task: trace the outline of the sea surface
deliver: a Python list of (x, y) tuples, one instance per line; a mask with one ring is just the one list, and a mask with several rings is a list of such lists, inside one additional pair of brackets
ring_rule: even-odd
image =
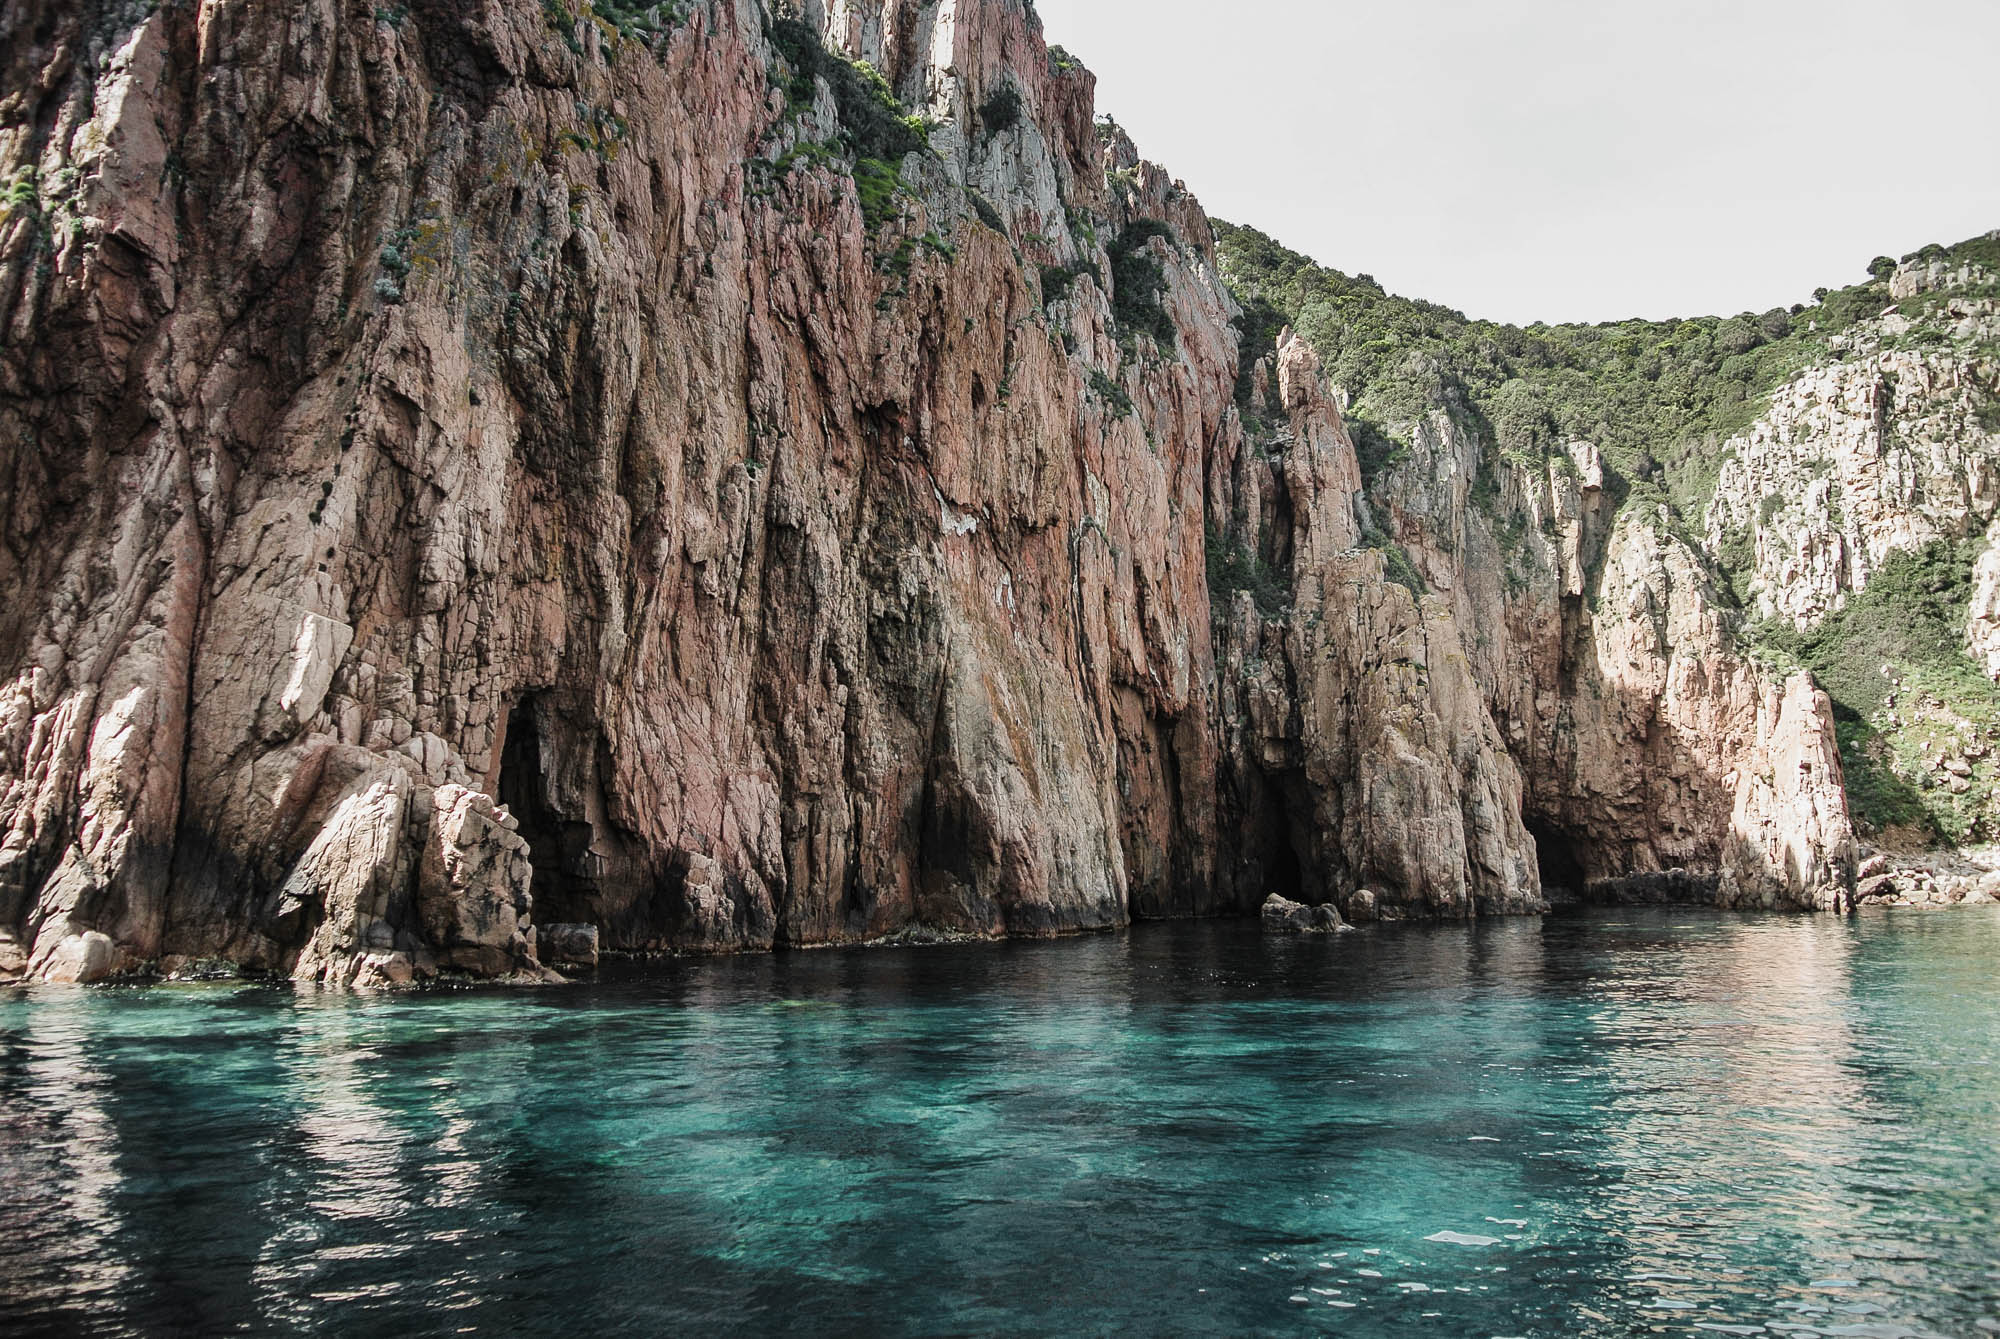
[(364, 996), (241, 984), (0, 991), (0, 1335), (1202, 1335), (1515, 1336), (1739, 1334), (1977, 1336), (2000, 1330), (2000, 908), (1808, 918), (1604, 910), (1471, 926), (1378, 928), (1327, 940), (1267, 940), (1250, 924), (1175, 924), (1052, 943), (821, 952), (624, 967), (571, 987)]

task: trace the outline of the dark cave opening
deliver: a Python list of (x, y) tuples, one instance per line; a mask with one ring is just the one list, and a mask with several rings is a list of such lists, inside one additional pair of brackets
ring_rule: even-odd
[(1276, 824), (1276, 830), (1265, 872), (1264, 896), (1276, 893), (1291, 901), (1302, 901), (1303, 876), (1301, 865), (1294, 844), (1290, 821), (1281, 817)]
[(1287, 773), (1264, 777), (1245, 805), (1243, 851), (1250, 858), (1245, 871), (1254, 880), (1240, 887), (1238, 911), (1254, 916), (1267, 898), (1274, 894), (1295, 902), (1312, 902), (1308, 889), (1315, 886), (1307, 858), (1301, 859), (1298, 825), (1288, 795), (1299, 779)]
[(1552, 902), (1581, 900), (1587, 891), (1588, 881), (1584, 865), (1578, 854), (1575, 842), (1559, 828), (1545, 821), (1530, 816), (1523, 820), (1536, 845), (1538, 868), (1544, 895)]
[(539, 701), (531, 696), (514, 704), (509, 714), (499, 770), (497, 797), (519, 822), (519, 835), (528, 842), (533, 874), (531, 888), (536, 923), (590, 922), (589, 905), (595, 887), (585, 872), (591, 839), (590, 824), (569, 821), (551, 802), (543, 735), (545, 713)]

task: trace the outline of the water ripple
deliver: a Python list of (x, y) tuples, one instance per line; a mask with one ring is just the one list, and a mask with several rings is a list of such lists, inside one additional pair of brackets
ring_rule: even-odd
[(372, 1335), (489, 1333), (1626, 1335), (1633, 1333), (1918, 1336), (2000, 1333), (2000, 1276), (1990, 1250), (2000, 1193), (2000, 914), (1765, 919), (1648, 910), (1464, 927), (1387, 927), (1325, 944), (1265, 941), (1251, 926), (1159, 926), (1093, 940), (675, 964), (530, 996), (483, 990), (381, 998), (251, 987), (0, 992), (0, 1329), (10, 1333)]

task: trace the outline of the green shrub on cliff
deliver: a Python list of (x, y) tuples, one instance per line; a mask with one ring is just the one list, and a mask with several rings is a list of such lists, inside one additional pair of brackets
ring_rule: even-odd
[(1065, 297), (1079, 277), (1088, 275), (1101, 286), (1102, 276), (1095, 263), (1085, 259), (1072, 266), (1040, 265), (1039, 270), (1042, 283), (1043, 303), (1045, 307)]
[(1177, 348), (1177, 328), (1160, 300), (1168, 285), (1161, 262), (1145, 248), (1153, 238), (1163, 238), (1171, 244), (1177, 242), (1170, 227), (1158, 220), (1140, 219), (1130, 224), (1108, 248), (1111, 273), (1113, 314), (1121, 339), (1129, 343), (1138, 332), (1151, 334), (1163, 350), (1171, 352)]
[(1020, 124), (1023, 112), (1023, 101), (1017, 89), (1008, 83), (1000, 88), (981, 105), (978, 115), (981, 126), (987, 135), (998, 135)]
[(1233, 322), (1239, 333), (1239, 365), (1234, 400), (1247, 421), (1281, 417), (1281, 406), (1276, 402), (1276, 385), (1267, 387), (1266, 404), (1255, 404), (1255, 373), (1258, 362), (1272, 349), (1279, 334), (1287, 322), (1285, 316), (1271, 302), (1251, 294), (1240, 302), (1240, 312)]
[(1088, 383), (1092, 392), (1105, 402), (1116, 417), (1127, 417), (1136, 413), (1136, 407), (1129, 394), (1101, 370), (1092, 367), (1088, 375)]
[(622, 37), (628, 40), (646, 40), (671, 31), (686, 21), (687, 11), (681, 0), (672, 0), (635, 3), (631, 0), (591, 0), (586, 11), (610, 23)]
[(1812, 669), (1842, 715), (1866, 717), (1881, 709), (1893, 692), (1892, 680), (1884, 675), (1884, 666), (1925, 667), (1948, 673), (1959, 668), (1984, 681), (1964, 651), (1964, 630), (1972, 589), (1971, 573), (1979, 545), (1939, 540), (1920, 549), (1892, 554), (1847, 605), (1806, 634), (1784, 623), (1761, 624), (1754, 632), (1757, 646)]
[(33, 221), (41, 231), (47, 231), (37, 169), (30, 165), (23, 168), (0, 194), (0, 226), (10, 222), (16, 217), (24, 217)]
[(816, 28), (798, 19), (782, 18), (771, 21), (770, 38), (790, 73), (784, 86), (793, 111), (810, 107), (816, 94), (816, 79), (824, 79), (833, 94), (843, 139), (858, 157), (892, 162), (929, 147), (925, 124), (901, 104), (881, 74), (865, 62), (853, 62), (823, 46)]
[(899, 169), (908, 154), (927, 151), (930, 125), (923, 117), (909, 114), (879, 72), (864, 61), (850, 61), (823, 45), (815, 28), (796, 18), (773, 19), (768, 34), (785, 67), (782, 76), (773, 74), (787, 95), (789, 116), (797, 118), (813, 106), (819, 81), (824, 79), (834, 99), (840, 134), (831, 147), (811, 142), (799, 144), (770, 167), (770, 177), (780, 177), (799, 161), (840, 165), (835, 149), (853, 161), (852, 175), (864, 220), (871, 232), (898, 214), (898, 197), (910, 190)]
[(907, 188), (894, 165), (880, 159), (864, 157), (857, 160), (853, 175), (864, 220), (871, 230), (878, 227), (896, 214), (896, 196)]
[(1207, 580), (1211, 596), (1211, 615), (1218, 619), (1226, 618), (1236, 593), (1248, 591), (1261, 615), (1269, 618), (1279, 617), (1289, 611), (1292, 595), (1286, 576), (1269, 565), (1241, 539), (1232, 541), (1211, 522), (1205, 533)]

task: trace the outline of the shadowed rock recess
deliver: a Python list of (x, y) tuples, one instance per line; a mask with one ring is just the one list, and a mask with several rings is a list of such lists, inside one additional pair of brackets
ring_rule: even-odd
[[(1247, 336), (1200, 205), (1094, 112), (1093, 76), (1045, 39), (1024, 0), (833, 0), (782, 13), (753, 0), (658, 4), (13, 0), (0, 13), (0, 802), (0, 971), (68, 981), (221, 962), (337, 984), (542, 974), (535, 924), (597, 928), (604, 950), (736, 951), (914, 936), (1045, 936), (1163, 917), (1255, 913), (1270, 894), (1386, 919), (1542, 911), (1545, 882), (1753, 906), (1827, 908), (1852, 885), (1855, 853), (1827, 696), (1746, 659), (1706, 559), (1659, 513), (1612, 505), (1595, 449), (1498, 473), (1498, 511), (1469, 506), (1482, 445), (1443, 416), (1418, 427), (1409, 461), (1371, 498), (1316, 352), (1292, 334)], [(1540, 557), (1510, 578), (1491, 513), (1519, 520)]]

